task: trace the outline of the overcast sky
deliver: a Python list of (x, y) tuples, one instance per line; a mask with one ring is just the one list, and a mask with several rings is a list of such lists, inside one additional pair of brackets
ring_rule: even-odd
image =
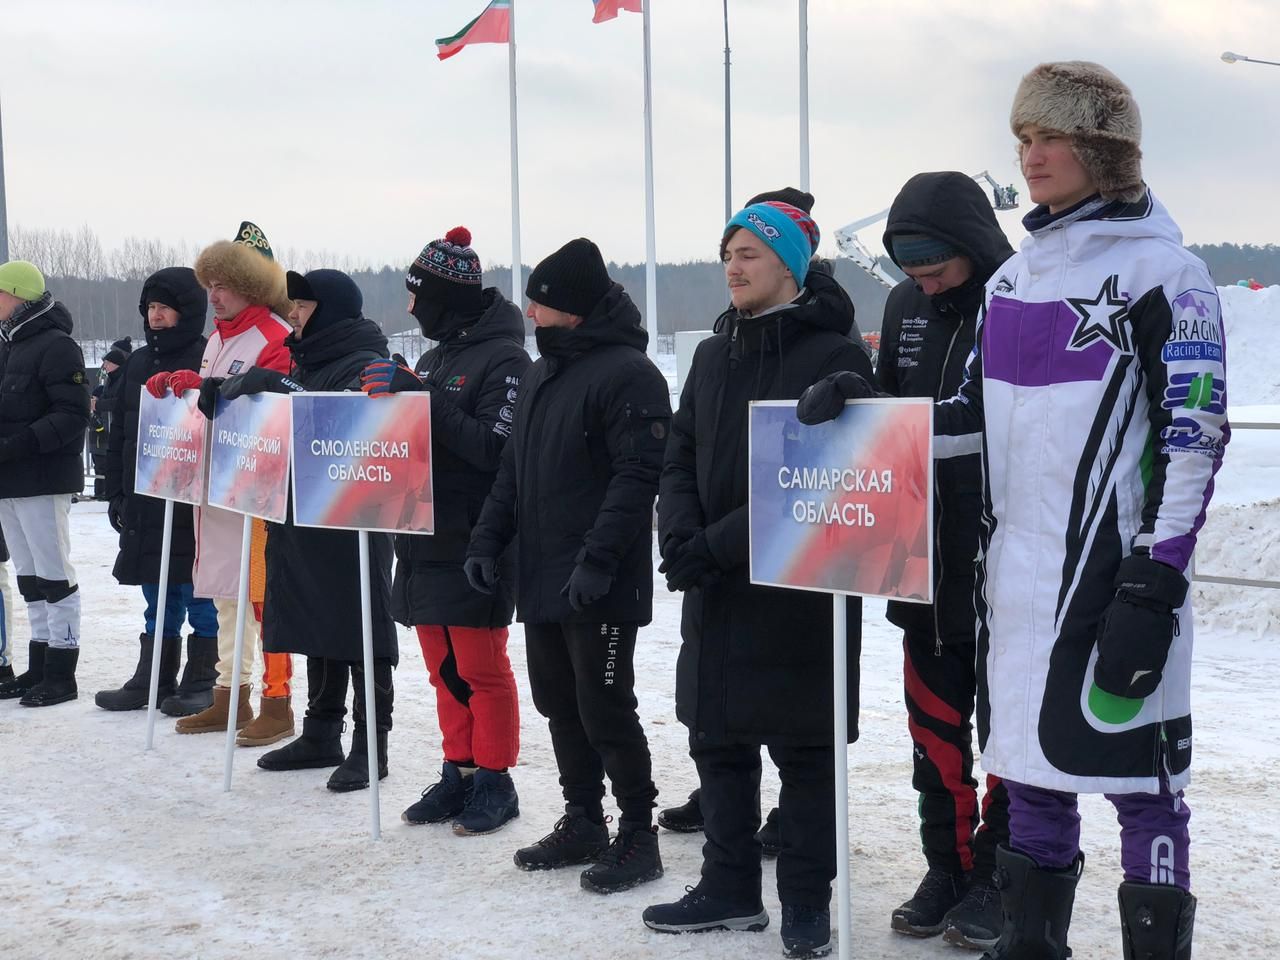
[[(94, 227), (108, 248), (130, 235), (202, 243), (230, 236), (242, 218), (259, 222), (276, 249), (327, 249), (371, 263), (407, 264), (425, 242), (462, 223), (486, 264), (510, 260), (509, 148), (506, 47), (480, 44), (440, 63), (432, 40), (452, 34), (484, 7), (482, 0), (4, 0), (0, 90), (10, 223), (30, 227)], [(1006, 119), (1019, 76), (1042, 59), (1093, 59), (1110, 67), (1134, 89), (1144, 117), (1145, 176), (1193, 242), (1280, 242), (1280, 67), (1220, 62), (1223, 50), (1280, 61), (1280, 4), (1269, 0), (891, 0), (810, 0), (811, 178), (824, 249), (830, 251), (836, 227), (884, 208), (910, 174), (933, 169), (983, 170), (1023, 188)], [(644, 259), (641, 16), (592, 25), (590, 0), (516, 0), (523, 256), (531, 264), (571, 237), (589, 235), (615, 261)], [(720, 0), (652, 0), (658, 257), (664, 261), (713, 258), (723, 222), (723, 41)], [(794, 0), (729, 0), (733, 72), (733, 194), (736, 199), (799, 180), (797, 4)], [(1001, 219), (1016, 243), (1024, 208)], [(879, 228), (861, 234), (879, 249)]]

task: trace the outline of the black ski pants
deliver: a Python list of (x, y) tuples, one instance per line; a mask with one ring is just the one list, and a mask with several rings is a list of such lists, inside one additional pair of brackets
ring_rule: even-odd
[(529, 623), (525, 625), (528, 669), (533, 702), (539, 713), (547, 718), (566, 804), (582, 808), (593, 820), (603, 817), (604, 775), (609, 777), (623, 824), (632, 829), (650, 826), (657, 791), (653, 782), (650, 750), (637, 713), (633, 661), (638, 625), (634, 623)]
[(976, 693), (976, 643), (940, 644), (931, 632), (907, 631), (904, 635), (904, 682), (909, 731), (913, 742), (913, 786), (920, 796), (919, 811), (922, 846), (928, 865), (958, 875), (972, 872), (977, 879), (988, 880), (995, 868), (995, 847), (1009, 842), (1008, 795), (1002, 779), (988, 774), (980, 806), (973, 769), (972, 722)]

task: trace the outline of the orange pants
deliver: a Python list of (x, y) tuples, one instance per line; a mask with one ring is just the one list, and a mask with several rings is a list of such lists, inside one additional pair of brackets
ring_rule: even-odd
[[(232, 663), (234, 656), (234, 642), (237, 618), (236, 601), (227, 599), (215, 599), (219, 620), (218, 648), (219, 652), (217, 686), (229, 688), (236, 672)], [(292, 665), (291, 655), (284, 653), (267, 653), (263, 651), (262, 695), (271, 698), (289, 697), (291, 693)], [(254, 602), (252, 606), (252, 616), (246, 615), (244, 647), (239, 673), (241, 686), (252, 682), (254, 650), (260, 646), (260, 630), (262, 604)]]

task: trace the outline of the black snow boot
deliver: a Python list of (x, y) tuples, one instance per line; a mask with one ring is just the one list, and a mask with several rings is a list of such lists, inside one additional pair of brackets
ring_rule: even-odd
[(406, 823), (418, 825), (449, 821), (461, 814), (473, 794), (476, 767), (469, 765), (465, 767), (447, 760), (443, 763), (440, 780), (423, 791), (420, 799), (404, 811), (401, 818)]
[[(369, 765), (367, 751), (366, 728), (361, 725), (354, 725), (351, 751), (331, 775), (326, 785), (329, 790), (336, 792), (346, 792), (369, 788)], [(385, 779), (388, 775), (387, 756), (387, 731), (379, 729), (376, 733), (378, 758), (379, 780)]]
[(962, 900), (966, 890), (964, 875), (952, 874), (943, 869), (930, 867), (913, 896), (893, 911), (891, 915), (891, 927), (895, 932), (916, 937), (931, 937), (943, 932), (948, 912)]
[(994, 887), (989, 872), (986, 878), (979, 877), (977, 870), (965, 895), (945, 916), (944, 941), (955, 946), (978, 950), (990, 948), (998, 941), (1003, 925), (999, 891)]
[(777, 858), (781, 850), (781, 837), (780, 816), (778, 808), (774, 807), (770, 811), (763, 826), (755, 835), (755, 839), (762, 844), (762, 855), (767, 858)]
[[(97, 692), (95, 702), (98, 707), (111, 711), (129, 711), (147, 708), (154, 635), (144, 632), (139, 635), (140, 647), (139, 659), (132, 676), (118, 689)], [(159, 679), (157, 694), (158, 704), (174, 692), (181, 652), (181, 636), (162, 637)]]
[(452, 824), (453, 833), (460, 836), (485, 834), (494, 832), (519, 815), (519, 805), (517, 793), (510, 775), (506, 772), (479, 768), (472, 778), (473, 786), (471, 797)]
[(642, 912), (642, 919), (646, 926), (658, 932), (671, 933), (690, 933), (720, 930), (758, 932), (763, 930), (769, 925), (769, 917), (757, 894), (753, 901), (722, 897), (700, 885), (686, 887), (686, 894), (676, 901), (649, 906)]
[(29, 641), (29, 650), (28, 669), (15, 677), (0, 683), (0, 699), (16, 699), (24, 696), (43, 679), (48, 641)]
[(664, 872), (659, 850), (657, 830), (655, 826), (630, 826), (624, 821), (612, 842), (595, 863), (581, 873), (580, 882), (584, 889), (603, 894), (619, 892), (662, 877)]
[(830, 907), (789, 904), (782, 904), (781, 937), (784, 949), (784, 956), (796, 960), (825, 957), (832, 952)]
[(178, 717), (191, 716), (209, 708), (213, 701), (213, 687), (217, 677), (217, 637), (191, 634), (187, 639), (187, 662), (181, 680), (172, 694), (161, 701), (160, 711), (169, 716)]
[(321, 720), (304, 716), (301, 735), (283, 747), (267, 752), (257, 759), (257, 765), (264, 770), (281, 771), (335, 767), (341, 765), (344, 759), (341, 737), (343, 726), (342, 721)]
[(1071, 955), (1067, 939), (1076, 888), (1083, 868), (1084, 856), (1079, 854), (1072, 866), (1062, 869), (1040, 868), (1030, 857), (1002, 846), (997, 849), (995, 883), (1001, 893), (1003, 924), (1000, 940), (983, 955), (984, 960), (1063, 960)]
[(517, 866), (526, 871), (545, 870), (594, 862), (609, 845), (608, 829), (603, 821), (588, 818), (583, 807), (567, 805), (565, 814), (555, 825), (552, 832), (534, 844), (517, 850), (513, 859)]
[(660, 811), (657, 816), (658, 825), (669, 831), (681, 833), (694, 833), (702, 831), (704, 822), (700, 804), (700, 789), (695, 789), (689, 796), (688, 800), (683, 804)]
[(45, 654), (43, 680), (29, 690), (20, 700), (20, 705), (28, 707), (44, 707), (77, 699), (78, 691), (75, 675), (79, 654), (79, 647), (69, 648), (59, 648), (49, 647)]
[(1191, 893), (1169, 885), (1157, 885), (1135, 882), (1123, 882), (1118, 892), (1122, 929), (1124, 960), (1190, 960), (1194, 920), (1197, 901)]

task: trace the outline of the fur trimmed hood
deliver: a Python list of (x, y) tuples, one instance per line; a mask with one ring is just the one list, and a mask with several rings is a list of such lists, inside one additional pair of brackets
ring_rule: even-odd
[(201, 285), (207, 289), (217, 279), (247, 298), (251, 303), (267, 306), (280, 317), (287, 316), (292, 306), (287, 294), (285, 273), (280, 265), (254, 248), (243, 243), (225, 240), (220, 240), (205, 248), (196, 259), (194, 270)]
[(1069, 134), (1076, 155), (1105, 199), (1117, 199), (1132, 203), (1141, 199), (1145, 191), (1141, 170), (1141, 116), (1132, 92), (1116, 75), (1101, 65), (1086, 61), (1041, 63), (1021, 79), (1011, 110), (1010, 125), (1015, 137), (1028, 124)]

